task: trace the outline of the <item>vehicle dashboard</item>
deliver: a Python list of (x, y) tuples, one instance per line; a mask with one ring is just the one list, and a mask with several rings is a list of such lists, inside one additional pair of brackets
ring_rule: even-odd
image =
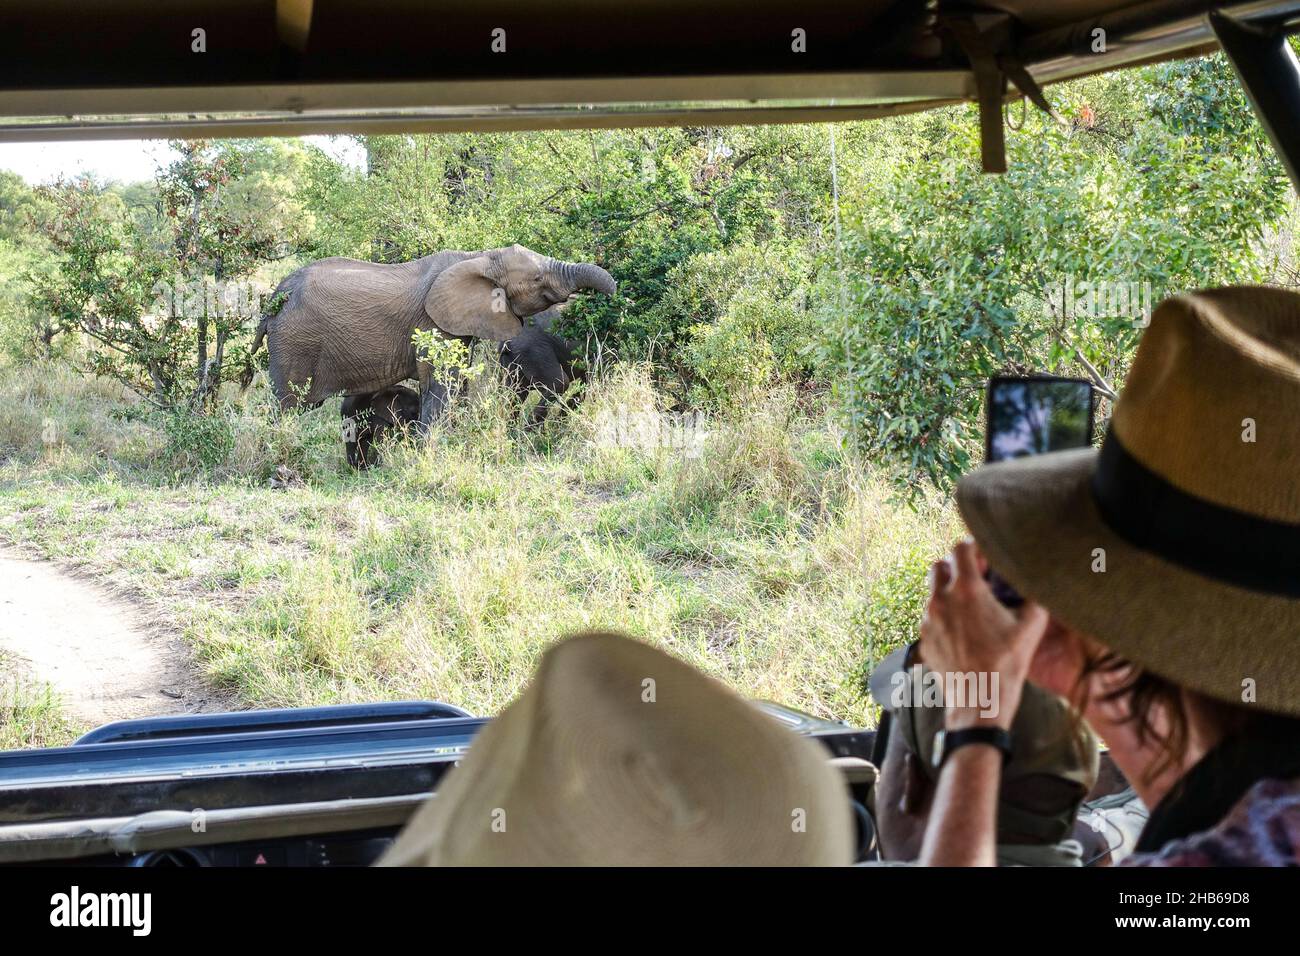
[[(487, 722), (448, 705), (425, 701), (143, 719), (105, 725), (65, 748), (0, 753), (0, 864), (152, 867), (365, 866), (374, 863)], [(763, 702), (755, 704), (795, 732), (817, 739), (845, 772), (858, 812), (860, 852), (869, 846), (874, 834), (865, 807), (870, 779), (861, 777), (875, 734)]]

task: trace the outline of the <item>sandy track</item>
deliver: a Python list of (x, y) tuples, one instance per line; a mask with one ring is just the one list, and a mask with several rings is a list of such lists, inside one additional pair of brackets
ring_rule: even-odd
[(26, 678), (49, 682), (63, 699), (68, 716), (90, 725), (137, 717), (225, 709), (220, 696), (206, 689), (181, 639), (150, 627), (130, 602), (50, 562), (29, 560), (0, 550), (0, 646), (9, 662), (7, 666), (0, 658), (0, 670), (16, 662)]

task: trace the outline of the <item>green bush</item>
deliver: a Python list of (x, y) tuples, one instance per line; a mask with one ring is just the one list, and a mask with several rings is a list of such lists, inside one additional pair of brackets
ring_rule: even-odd
[(650, 313), (664, 347), (654, 358), (672, 370), (687, 386), (690, 400), (727, 408), (746, 401), (753, 393), (788, 378), (805, 377), (809, 370), (805, 353), (811, 338), (811, 316), (806, 312), (804, 280), (809, 264), (800, 250), (773, 246), (766, 247), (738, 244), (724, 250), (697, 254), (671, 270), (666, 293)]
[(927, 550), (915, 548), (904, 555), (901, 560), (872, 583), (865, 601), (856, 608), (851, 615), (854, 631), (863, 635), (863, 656), (857, 674), (860, 685), (865, 685), (871, 673), (884, 657), (897, 648), (917, 639), (919, 626), (927, 598), (927, 579), (933, 554)]
[(223, 477), (242, 479), (253, 484), (264, 484), (276, 475), (281, 465), (306, 481), (320, 480), (347, 472), (342, 439), (338, 399), (331, 400), (318, 409), (302, 413), (280, 413), (269, 391), (261, 393), (247, 408), (233, 407), (230, 411), (235, 440), (230, 456), (221, 471)]
[(159, 413), (166, 442), (164, 452), (165, 458), (175, 472), (186, 474), (214, 471), (226, 464), (235, 443), (234, 427), (227, 409), (223, 408), (209, 415), (201, 414), (179, 408)]
[[(1288, 187), (1257, 133), (1244, 136), (1244, 99), (1226, 96), (1228, 66), (1221, 59), (1179, 71), (1180, 84), (1144, 97), (1134, 89), (1160, 90), (1142, 73), (1138, 87), (1102, 87), (1113, 100), (1097, 125), (1086, 85), (1068, 87), (1057, 98), (1058, 109), (1082, 119), (1062, 125), (1031, 111), (1023, 131), (1007, 136), (1009, 172), (1002, 176), (985, 176), (978, 165), (978, 128), (972, 113), (952, 113), (946, 146), (889, 168), (858, 208), (846, 212), (843, 257), (821, 298), (827, 320), (817, 359), (828, 378), (849, 439), (869, 460), (885, 466), (914, 493), (927, 483), (945, 489), (974, 464), (980, 441), (984, 382), (992, 374), (1037, 371), (1086, 375), (1079, 352), (1113, 382), (1122, 382), (1143, 326), (1130, 315), (1096, 316), (1059, 305), (1065, 283), (1104, 282), (1148, 287), (1152, 303), (1172, 294), (1212, 285), (1261, 281), (1270, 267), (1260, 242), (1285, 212)], [(1128, 126), (1102, 125), (1118, 114)], [(1219, 118), (1210, 124), (1195, 118), (1207, 112)]]
[(746, 288), (735, 295), (716, 322), (693, 325), (683, 356), (694, 382), (692, 398), (720, 407), (744, 407), (756, 394), (784, 381), (803, 381), (813, 372), (806, 352), (813, 339), (812, 315), (788, 299), (773, 300), (766, 294)]

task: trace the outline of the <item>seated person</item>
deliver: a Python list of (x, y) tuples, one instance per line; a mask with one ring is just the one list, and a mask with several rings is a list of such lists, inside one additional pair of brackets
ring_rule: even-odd
[(478, 734), (464, 759), (441, 780), (435, 795), (414, 815), (379, 865), (501, 866), (846, 865), (853, 861), (854, 821), (847, 785), (820, 744), (799, 736), (721, 684), (655, 648), (616, 634), (596, 633), (567, 638), (546, 651), (533, 678), (516, 699)]
[[(948, 739), (921, 854), (921, 861), (938, 865), (991, 865), (996, 859), (998, 797), (1010, 720), (1028, 680), (1068, 697), (1097, 732), (1151, 814), (1134, 853), (1123, 866), (1252, 866), (1300, 864), (1300, 402), (1300, 296), (1274, 288), (1232, 288), (1179, 296), (1161, 303), (1146, 330), (1102, 448), (1065, 451), (983, 466), (959, 482), (956, 501), (975, 540), (962, 542), (932, 571), (931, 594), (920, 630), (923, 659), (937, 671), (999, 673), (1000, 713), (990, 718), (967, 706), (946, 711)], [(990, 565), (1028, 600), (1017, 612), (998, 603), (983, 577)]]
[[(1071, 837), (1080, 805), (1097, 780), (1099, 742), (1062, 699), (1028, 684), (1011, 727), (1015, 748), (1003, 773), (997, 807), (997, 863), (1006, 866), (1080, 866), (1084, 861), (1084, 848)], [(944, 727), (944, 707), (933, 693), (927, 707), (926, 672), (916, 657), (914, 643), (887, 656), (869, 680), (872, 697), (884, 709), (875, 752), (882, 765), (875, 789), (875, 814), (882, 859), (889, 861), (914, 861), (919, 857), (938, 778), (933, 762), (935, 735)], [(1089, 861), (1105, 849), (1104, 845), (1086, 856)]]

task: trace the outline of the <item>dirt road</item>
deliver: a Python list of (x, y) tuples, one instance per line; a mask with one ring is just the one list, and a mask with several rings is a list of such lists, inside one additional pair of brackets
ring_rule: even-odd
[(51, 562), (30, 560), (0, 550), (0, 647), (10, 666), (15, 662), (25, 678), (49, 682), (63, 699), (68, 716), (90, 725), (135, 717), (223, 709), (219, 696), (206, 689), (181, 639), (150, 627), (140, 611), (127, 601)]

